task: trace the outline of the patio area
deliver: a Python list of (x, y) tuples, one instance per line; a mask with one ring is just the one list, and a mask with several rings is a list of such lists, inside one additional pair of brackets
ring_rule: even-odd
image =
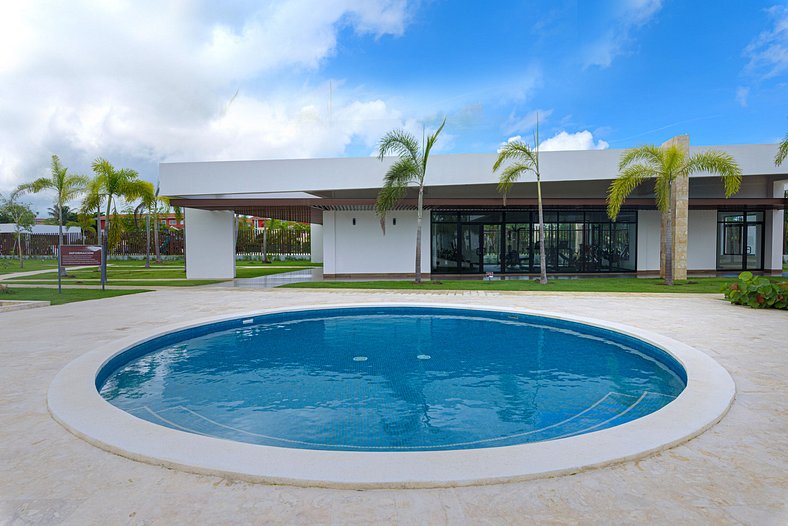
[[(421, 292), (231, 288), (216, 287), (170, 290), (0, 314), (3, 341), (0, 345), (0, 461), (4, 475), (0, 481), (0, 524), (247, 524), (270, 523), (305, 524), (608, 524), (659, 523), (784, 525), (788, 520), (785, 498), (788, 487), (788, 399), (785, 394), (788, 372), (788, 312), (755, 310), (728, 305), (720, 295), (481, 292)], [(129, 460), (95, 447), (69, 433), (49, 416), (46, 404), (47, 388), (58, 371), (85, 351), (140, 331), (210, 316), (279, 307), (350, 303), (355, 302), (431, 302), (513, 307), (605, 319), (664, 334), (709, 354), (729, 371), (737, 385), (736, 399), (724, 420), (699, 437), (657, 455), (569, 476), (495, 485), (423, 490), (344, 490), (263, 485), (176, 471)]]

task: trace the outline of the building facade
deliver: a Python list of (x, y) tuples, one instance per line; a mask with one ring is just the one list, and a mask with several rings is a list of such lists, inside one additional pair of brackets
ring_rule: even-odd
[[(186, 208), (186, 253), (189, 278), (228, 278), (234, 276), (234, 216), (238, 214), (312, 223), (312, 260), (324, 262), (324, 277), (412, 277), (415, 264), (416, 198), (415, 188), (385, 217), (385, 230), (374, 211), (375, 198), (392, 159), (342, 158), (332, 159), (193, 162), (160, 164), (161, 192), (172, 197), (173, 204)], [(487, 274), (536, 274), (539, 270), (536, 182), (527, 178), (514, 185), (504, 205), (492, 168), (496, 154), (432, 155), (426, 178), (421, 255), (422, 272), (433, 277)], [(616, 177), (621, 150), (544, 152), (540, 155), (547, 272), (565, 274), (658, 274), (660, 266), (661, 215), (656, 209), (651, 183), (645, 183), (633, 192), (615, 222), (607, 218), (605, 197), (611, 181)], [(732, 154), (743, 170), (742, 190), (730, 199), (725, 199), (721, 180), (708, 174), (693, 174), (685, 184), (684, 215), (685, 234), (680, 235), (677, 265), (692, 273), (731, 272), (744, 269), (767, 273), (782, 272), (788, 167), (774, 167), (775, 145), (734, 145), (712, 147)], [(711, 147), (691, 147), (691, 153)]]

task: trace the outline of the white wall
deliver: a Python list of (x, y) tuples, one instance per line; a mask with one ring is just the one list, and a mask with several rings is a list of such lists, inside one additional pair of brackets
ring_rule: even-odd
[(688, 221), (688, 255), (687, 266), (688, 270), (715, 270), (717, 263), (716, 257), (717, 249), (717, 210), (689, 210)]
[[(397, 211), (389, 213), (386, 218), (386, 234), (382, 232), (379, 219), (374, 211), (325, 211), (323, 215), (323, 238), (324, 274), (414, 274), (415, 267), (416, 211)], [(422, 249), (421, 269), (423, 274), (430, 274), (430, 241), (431, 237), (429, 212), (425, 210), (422, 223)], [(396, 226), (392, 223), (396, 217)], [(355, 217), (356, 224), (352, 225)]]
[(323, 225), (317, 224), (310, 224), (311, 257), (310, 260), (314, 263), (323, 263)]
[(638, 210), (637, 256), (637, 271), (659, 271), (660, 257), (660, 215), (659, 211), (653, 210)]
[[(785, 211), (781, 210), (771, 210), (765, 212), (764, 222), (765, 234), (764, 259), (764, 270), (782, 271), (782, 257), (784, 238), (784, 217)], [(788, 186), (788, 181), (777, 181), (773, 183), (773, 197), (783, 197), (785, 191)]]
[(231, 279), (235, 277), (235, 228), (234, 213), (230, 211), (207, 211), (197, 209), (185, 208), (185, 235), (187, 279)]

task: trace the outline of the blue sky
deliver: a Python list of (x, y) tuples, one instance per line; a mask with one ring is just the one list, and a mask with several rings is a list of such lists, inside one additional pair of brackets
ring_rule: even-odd
[[(159, 161), (368, 156), (386, 130), (402, 127), (416, 134), (448, 119), (438, 149), (443, 153), (492, 152), (512, 136), (530, 139), (538, 111), (543, 149), (625, 148), (645, 143), (661, 143), (675, 134), (689, 133), (695, 145), (778, 142), (788, 129), (788, 1), (714, 0), (503, 1), (385, 0), (192, 1), (163, 3), (151, 0), (73, 0), (67, 3), (11, 2), (0, 3), (0, 192), (5, 193), (22, 182), (47, 174), (51, 154), (56, 153), (73, 172), (90, 174), (90, 161), (103, 156), (117, 166), (136, 169), (146, 179), (156, 182)], [(39, 210), (47, 208), (51, 196), (29, 196)]]

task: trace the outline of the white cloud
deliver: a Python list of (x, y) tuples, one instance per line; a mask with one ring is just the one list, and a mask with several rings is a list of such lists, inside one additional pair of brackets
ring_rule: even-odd
[(788, 71), (788, 6), (775, 5), (766, 10), (773, 23), (771, 28), (762, 32), (743, 49), (743, 56), (749, 60), (744, 69), (746, 75), (757, 80), (764, 80), (776, 77)]
[(572, 134), (562, 131), (554, 136), (540, 143), (540, 151), (586, 150), (603, 150), (608, 148), (609, 144), (603, 140), (594, 141), (593, 134), (587, 130), (583, 130)]
[(511, 113), (504, 127), (504, 133), (510, 134), (508, 133), (522, 132), (534, 128), (538, 122), (543, 123), (548, 120), (548, 119), (553, 112), (553, 108), (548, 110), (536, 110), (529, 112), (524, 115), (516, 115)]
[(589, 44), (585, 50), (583, 60), (584, 67), (597, 66), (603, 68), (609, 67), (617, 56), (627, 54), (633, 40), (632, 34), (652, 20), (662, 7), (662, 0), (620, 0), (617, 4), (608, 28), (601, 37)]
[(99, 2), (76, 0), (69, 2), (0, 2), (0, 192), (47, 173), (50, 155), (56, 152), (73, 171), (88, 172), (91, 160), (100, 155), (120, 166), (135, 168), (148, 180), (156, 179), (158, 162), (168, 160), (304, 157), (340, 155), (352, 141), (371, 145), (386, 129), (403, 124), (401, 114), (386, 101), (360, 94), (352, 86), (335, 95), (332, 116), (328, 116), (328, 83), (313, 84), (303, 80), (336, 52), (338, 33), (344, 28), (375, 37), (402, 34), (409, 18), (406, 0), (341, 0), (246, 3), (226, 7), (211, 3), (136, 1), (122, 0)]
[(743, 107), (748, 107), (748, 99), (750, 88), (741, 86), (736, 89), (736, 100), (739, 105)]

